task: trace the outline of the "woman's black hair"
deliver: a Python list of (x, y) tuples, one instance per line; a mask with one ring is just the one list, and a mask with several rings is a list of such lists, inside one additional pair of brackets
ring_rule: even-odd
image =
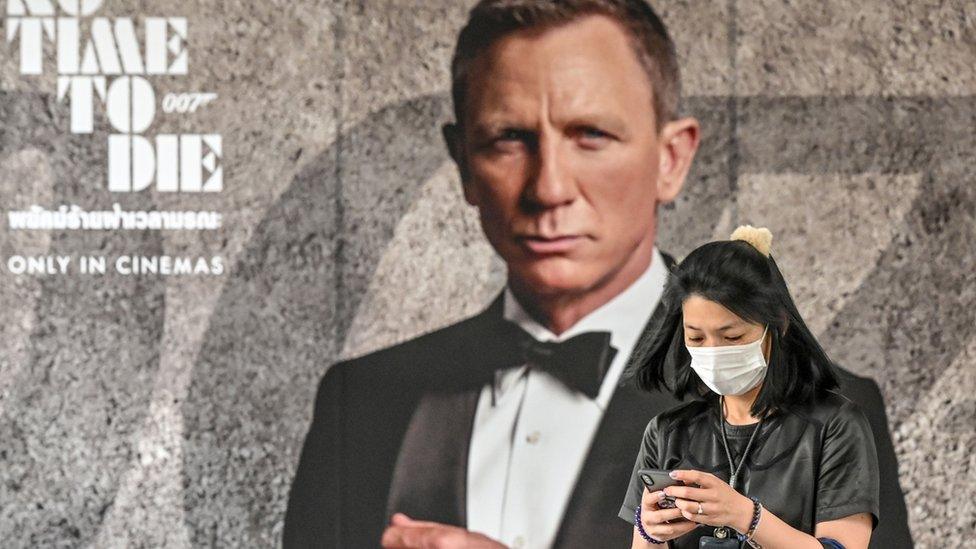
[(639, 349), (634, 375), (638, 386), (645, 390), (668, 389), (680, 399), (688, 395), (717, 399), (717, 395), (704, 385), (690, 366), (691, 358), (685, 346), (682, 305), (689, 296), (695, 295), (720, 304), (746, 321), (767, 326), (771, 339), (769, 365), (763, 385), (750, 412), (756, 417), (809, 402), (818, 394), (837, 387), (838, 383), (831, 361), (801, 318), (782, 275), (773, 258), (765, 255), (744, 240), (710, 242), (694, 250), (672, 270), (662, 298), (666, 313), (658, 334), (645, 349)]

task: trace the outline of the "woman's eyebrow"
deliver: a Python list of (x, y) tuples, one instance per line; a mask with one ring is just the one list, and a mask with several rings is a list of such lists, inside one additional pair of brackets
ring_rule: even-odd
[[(728, 324), (717, 329), (716, 331), (726, 331), (730, 329), (737, 328), (740, 323), (735, 323), (731, 324)], [(689, 324), (684, 324), (685, 328), (693, 330), (702, 331), (701, 329), (696, 327)]]

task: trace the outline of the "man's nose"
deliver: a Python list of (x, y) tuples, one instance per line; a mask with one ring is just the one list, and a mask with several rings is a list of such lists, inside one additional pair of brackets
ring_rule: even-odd
[(538, 141), (535, 152), (534, 168), (530, 173), (529, 179), (525, 191), (525, 199), (530, 207), (538, 209), (548, 209), (571, 203), (576, 197), (578, 191), (565, 155), (561, 150), (559, 139), (543, 135)]

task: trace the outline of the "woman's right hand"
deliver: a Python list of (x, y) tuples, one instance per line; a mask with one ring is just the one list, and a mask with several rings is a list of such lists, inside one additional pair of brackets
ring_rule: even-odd
[(699, 524), (683, 518), (681, 509), (673, 508), (661, 508), (660, 504), (664, 497), (663, 491), (649, 492), (645, 486), (642, 497), (641, 521), (645, 532), (653, 538), (659, 541), (667, 541), (675, 539), (695, 529)]

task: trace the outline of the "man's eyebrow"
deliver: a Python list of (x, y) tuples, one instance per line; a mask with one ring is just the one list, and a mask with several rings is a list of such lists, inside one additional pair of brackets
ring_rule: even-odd
[(592, 112), (574, 116), (568, 122), (566, 126), (572, 128), (589, 127), (593, 127), (604, 130), (610, 133), (621, 135), (626, 132), (627, 125), (624, 119), (615, 114), (600, 112)]
[[(622, 136), (627, 135), (627, 122), (621, 117), (615, 114), (597, 111), (593, 111), (573, 116), (564, 122), (564, 127), (570, 129), (577, 129), (585, 127), (592, 127), (603, 130), (615, 135)], [(535, 128), (530, 127), (523, 123), (503, 115), (486, 116), (479, 120), (475, 121), (471, 124), (472, 135), (478, 138), (483, 138), (496, 135), (505, 130), (514, 130), (530, 132), (535, 131)]]
[(506, 126), (504, 124), (496, 122), (479, 122), (472, 125), (472, 129), (475, 135), (484, 136), (496, 134)]
[(493, 116), (489, 117), (485, 117), (480, 120), (475, 121), (474, 130), (489, 132), (497, 132), (507, 128), (524, 128), (525, 124), (521, 124), (510, 118), (505, 116)]
[(490, 136), (498, 134), (507, 129), (528, 130), (523, 124), (519, 124), (509, 120), (499, 118), (499, 119), (482, 121), (473, 123), (472, 130), (475, 136)]

